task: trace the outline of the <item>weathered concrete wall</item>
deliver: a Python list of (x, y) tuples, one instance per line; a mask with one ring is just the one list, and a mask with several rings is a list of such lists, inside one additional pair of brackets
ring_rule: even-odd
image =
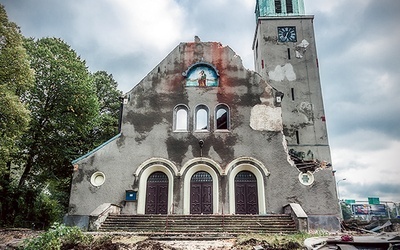
[[(322, 163), (331, 163), (330, 151), (329, 147), (319, 74), (319, 67), (315, 41), (313, 24), (314, 16), (303, 16), (260, 17), (258, 21), (253, 46), (256, 71), (275, 88), (285, 94), (282, 103), (283, 131), (286, 137), (288, 148), (304, 154), (305, 160), (316, 160)], [(294, 196), (288, 199), (294, 202), (301, 204), (308, 215), (315, 219), (325, 216), (336, 223), (339, 211), (336, 193), (335, 179), (330, 168), (326, 169), (317, 169), (313, 174), (315, 181), (312, 185), (300, 187), (301, 195), (293, 191)], [(296, 27), (297, 41), (293, 42), (280, 42), (278, 38), (278, 27)]]
[[(287, 16), (283, 17), (264, 17), (260, 18), (257, 26), (254, 43), (254, 47), (256, 71), (260, 73), (269, 83), (280, 91), (284, 93), (282, 108), (284, 131), (289, 147), (299, 152), (304, 152), (307, 159), (317, 159), (321, 161), (331, 162), (326, 125), (320, 80), (319, 75), (319, 68), (313, 26), (313, 16)], [(279, 42), (277, 35), (277, 31), (278, 27), (296, 27), (297, 35), (297, 42)], [(299, 134), (297, 139), (296, 130)]]
[[(214, 42), (195, 42), (180, 44), (135, 87), (126, 94), (127, 102), (123, 110), (121, 135), (104, 145), (100, 149), (77, 160), (71, 190), (70, 215), (88, 215), (101, 203), (124, 204), (125, 190), (137, 190), (138, 200), (136, 207), (124, 210), (142, 213), (145, 200), (147, 178), (151, 172), (164, 171), (169, 177), (169, 212), (178, 213), (187, 213), (187, 206), (189, 197), (187, 181), (196, 169), (209, 169), (214, 175), (212, 181), (216, 184), (213, 213), (232, 213), (232, 183), (237, 169), (252, 170), (257, 176), (259, 200), (260, 213), (282, 213), (283, 206), (292, 202), (301, 204), (306, 213), (315, 214), (332, 214), (332, 208), (325, 203), (336, 198), (332, 190), (332, 178), (327, 175), (328, 171), (322, 171), (314, 174), (315, 180), (313, 184), (306, 186), (300, 183), (298, 170), (288, 159), (285, 137), (282, 132), (281, 108), (274, 105), (274, 91), (260, 75), (244, 68), (240, 58), (230, 48)], [(199, 61), (215, 66), (219, 74), (219, 87), (186, 87), (183, 73)], [(210, 131), (195, 132), (193, 126), (195, 107), (200, 104), (207, 106), (210, 111)], [(189, 110), (189, 127), (187, 132), (174, 132), (174, 108), (179, 104), (185, 104)], [(230, 118), (230, 130), (219, 131), (215, 129), (214, 118), (215, 107), (221, 103), (229, 106)], [(95, 187), (91, 182), (92, 175), (98, 171), (104, 174), (104, 184)], [(198, 146), (200, 139), (204, 141), (203, 147)]]

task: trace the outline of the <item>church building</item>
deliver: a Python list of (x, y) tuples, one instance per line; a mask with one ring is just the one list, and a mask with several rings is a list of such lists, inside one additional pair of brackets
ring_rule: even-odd
[(298, 204), (307, 216), (310, 229), (339, 230), (339, 209), (327, 135), (313, 25), (314, 16), (304, 14), (304, 4), (302, 0), (256, 0), (256, 26), (253, 44), (255, 71), (244, 68), (240, 57), (229, 47), (218, 42), (203, 42), (197, 36), (193, 42), (183, 42), (176, 47), (131, 90), (124, 95), (120, 133), (94, 150), (72, 162), (74, 169), (67, 220), (76, 225), (87, 227), (91, 215), (110, 204), (118, 204), (118, 213), (138, 215), (144, 214), (225, 215), (250, 214), (264, 216), (283, 213), (283, 208), (289, 204)]

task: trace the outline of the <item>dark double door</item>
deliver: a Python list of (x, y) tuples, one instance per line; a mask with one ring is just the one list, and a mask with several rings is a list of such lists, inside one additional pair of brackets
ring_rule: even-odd
[(190, 194), (190, 214), (213, 214), (213, 184), (211, 175), (204, 171), (199, 171), (194, 174), (191, 179)]
[(258, 200), (257, 181), (255, 175), (248, 171), (242, 171), (237, 174), (235, 178), (235, 202), (236, 202), (235, 206), (236, 214), (259, 214), (258, 205)]
[(167, 214), (168, 210), (168, 178), (165, 173), (161, 172), (155, 172), (148, 177), (147, 184), (147, 190), (146, 199), (145, 214)]
[[(192, 176), (190, 184), (190, 214), (213, 214), (213, 181), (211, 175), (204, 171), (199, 171)], [(255, 175), (248, 171), (242, 171), (237, 174), (235, 178), (235, 206), (236, 214), (258, 214), (258, 200), (257, 181)], [(147, 184), (147, 188), (145, 212), (147, 214), (168, 214), (168, 177), (162, 172), (155, 172), (148, 177)]]

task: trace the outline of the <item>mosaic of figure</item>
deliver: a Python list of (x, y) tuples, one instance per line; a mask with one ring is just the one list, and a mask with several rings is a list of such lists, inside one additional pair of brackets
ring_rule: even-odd
[(217, 87), (218, 85), (218, 76), (214, 69), (210, 66), (201, 64), (191, 68), (188, 72), (186, 82), (186, 86), (197, 87)]

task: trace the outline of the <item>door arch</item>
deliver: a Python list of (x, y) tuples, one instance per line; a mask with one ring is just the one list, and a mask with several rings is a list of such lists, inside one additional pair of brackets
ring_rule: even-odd
[(258, 200), (257, 181), (256, 176), (252, 172), (244, 170), (238, 173), (235, 177), (235, 208), (236, 214), (259, 214), (258, 204)]
[(213, 183), (212, 176), (208, 172), (204, 171), (198, 171), (191, 177), (190, 186), (190, 214), (213, 214)]
[(153, 173), (148, 177), (147, 181), (145, 213), (148, 214), (168, 214), (168, 188), (169, 184), (167, 175), (160, 171), (158, 171)]

